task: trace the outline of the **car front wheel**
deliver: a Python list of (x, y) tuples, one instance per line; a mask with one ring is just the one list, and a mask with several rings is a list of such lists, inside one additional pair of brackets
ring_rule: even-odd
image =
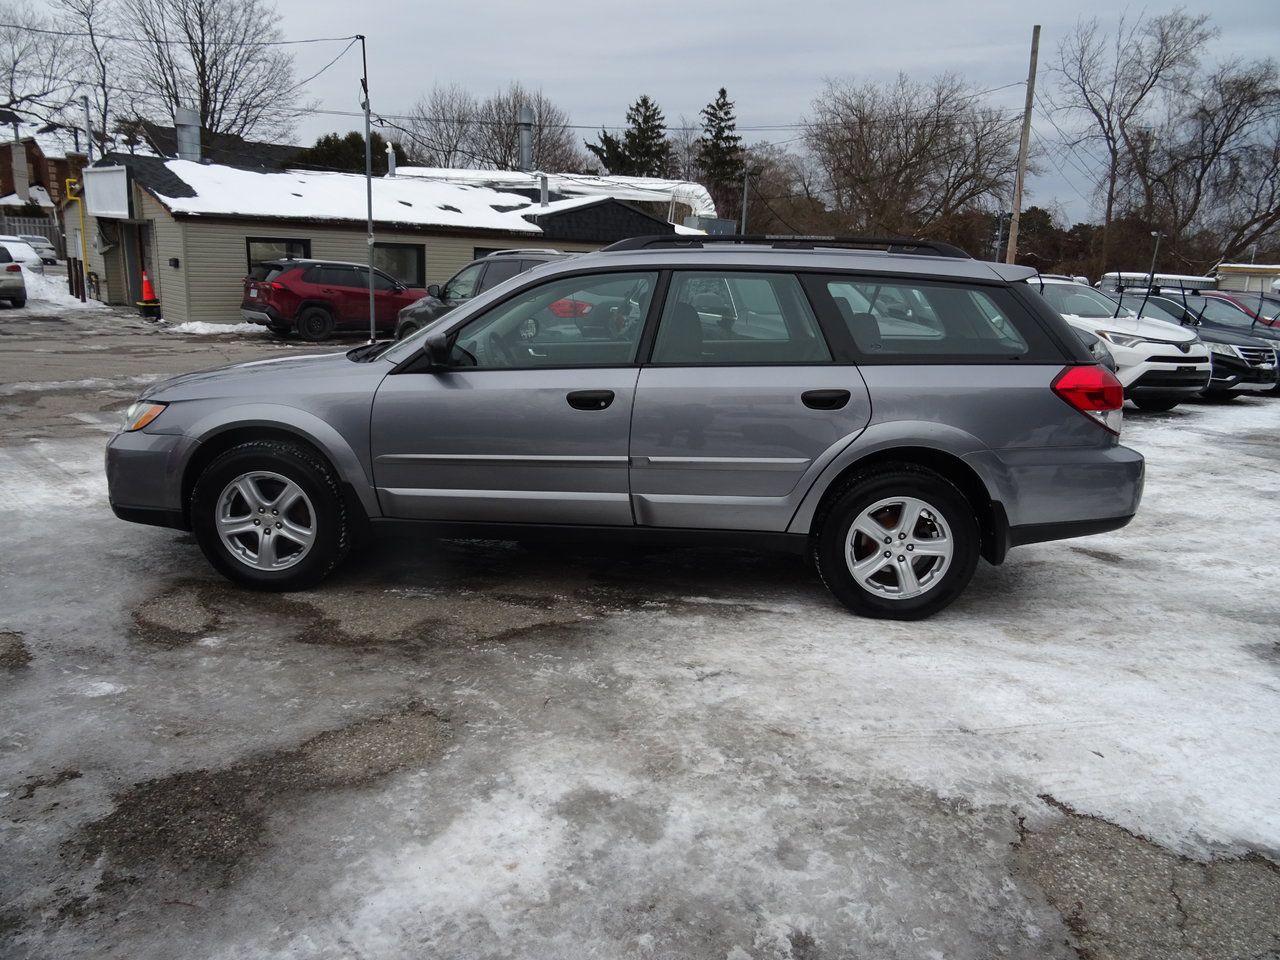
[(977, 566), (980, 534), (973, 508), (958, 488), (938, 473), (912, 464), (884, 464), (855, 475), (835, 497), (820, 520), (814, 545), (814, 557), (821, 579), (842, 603), (859, 615), (885, 619), (916, 620), (931, 616), (949, 605), (967, 586)]
[(191, 524), (203, 552), (217, 570), (233, 581), (255, 589), (278, 591), (301, 589), (314, 585), (333, 570), (348, 550), (351, 537), (343, 499), (333, 470), (306, 447), (285, 441), (263, 440), (245, 442), (222, 453), (209, 464), (197, 481), (191, 497)]

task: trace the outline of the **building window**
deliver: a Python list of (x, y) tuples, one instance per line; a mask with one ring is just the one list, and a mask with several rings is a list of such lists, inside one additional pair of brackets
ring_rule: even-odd
[(425, 288), (425, 246), (418, 244), (375, 242), (373, 249), (373, 265), (408, 287)]
[(475, 247), (473, 247), (473, 259), (481, 259), (507, 248)]
[(266, 261), (289, 258), (296, 259), (306, 259), (311, 257), (310, 240), (302, 239), (259, 237), (246, 237), (246, 249), (248, 269), (251, 274), (255, 265)]

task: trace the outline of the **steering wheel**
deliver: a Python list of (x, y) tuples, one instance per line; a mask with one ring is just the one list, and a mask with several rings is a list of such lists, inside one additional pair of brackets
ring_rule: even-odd
[(495, 332), (491, 332), (488, 336), (487, 340), (487, 344), (491, 353), (501, 360), (502, 363), (514, 366), (516, 361), (515, 357), (508, 348), (504, 340)]

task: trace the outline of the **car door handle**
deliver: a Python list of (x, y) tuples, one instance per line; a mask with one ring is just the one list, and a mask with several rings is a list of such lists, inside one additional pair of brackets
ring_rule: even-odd
[(610, 390), (583, 390), (570, 392), (566, 398), (569, 404), (576, 409), (585, 410), (602, 410), (608, 407), (613, 401), (615, 394)]
[(820, 410), (835, 410), (843, 408), (848, 402), (851, 396), (850, 391), (839, 389), (806, 390), (801, 396), (802, 402), (809, 408)]

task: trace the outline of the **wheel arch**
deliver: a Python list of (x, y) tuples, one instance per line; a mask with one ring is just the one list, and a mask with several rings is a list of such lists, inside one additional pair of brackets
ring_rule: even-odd
[(289, 420), (254, 417), (236, 419), (209, 425), (199, 433), (200, 441), (184, 466), (181, 484), (183, 517), (188, 526), (191, 495), (198, 478), (210, 463), (225, 451), (243, 443), (258, 440), (280, 440), (298, 444), (306, 448), (334, 471), (350, 515), (359, 523), (380, 514), (376, 496), (359, 459), (343, 438), (329, 425), (317, 420), (315, 427)]
[(871, 466), (889, 463), (906, 463), (932, 470), (955, 484), (973, 508), (981, 536), (981, 555), (991, 563), (1000, 564), (1008, 551), (1009, 525), (1004, 505), (992, 496), (990, 488), (976, 468), (957, 451), (922, 443), (901, 442), (885, 444), (847, 458), (829, 470), (830, 476), (819, 481), (793, 520), (790, 531), (814, 536), (831, 504), (843, 492), (852, 476)]

